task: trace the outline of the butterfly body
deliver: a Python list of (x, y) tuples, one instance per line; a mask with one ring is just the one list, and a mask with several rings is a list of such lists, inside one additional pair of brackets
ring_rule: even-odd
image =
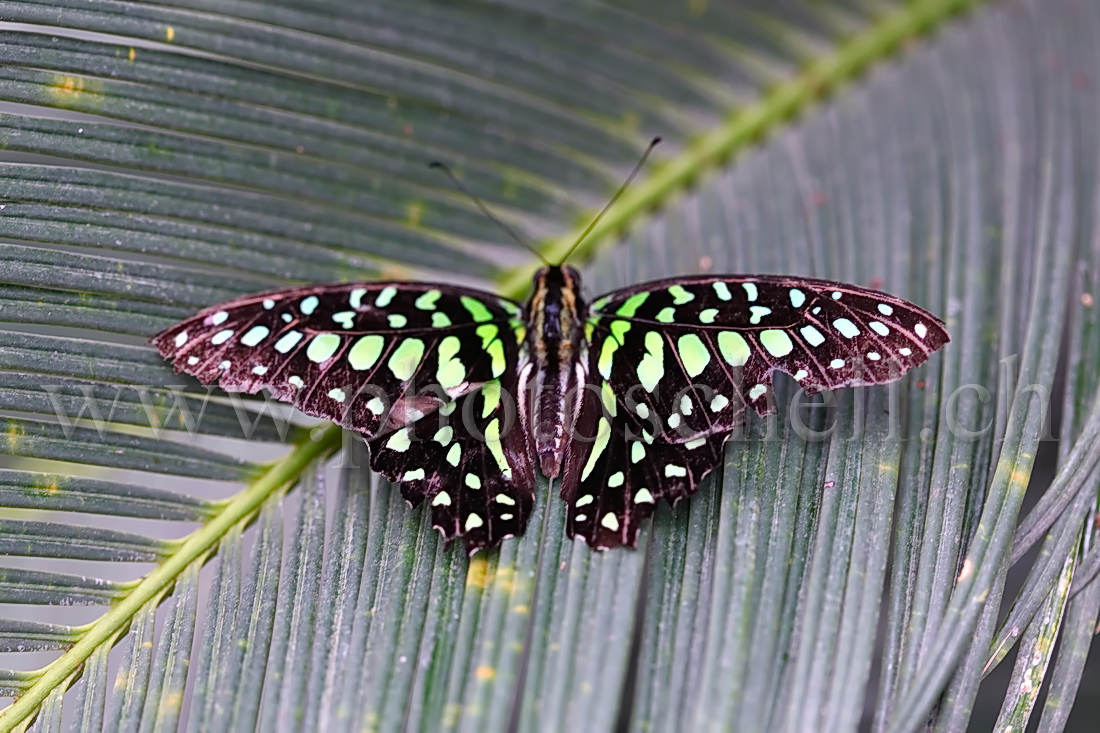
[(528, 321), (526, 361), (521, 367), (521, 385), (530, 405), (527, 423), (534, 438), (535, 448), (542, 473), (551, 479), (559, 475), (569, 432), (576, 419), (575, 400), (571, 399), (585, 382), (586, 343), (584, 337), (584, 324), (588, 315), (579, 273), (572, 267), (547, 266), (539, 270), (534, 279), (532, 294), (524, 311)]
[(523, 532), (535, 502), (536, 470), (555, 480), (567, 508), (567, 532), (600, 549), (635, 543), (639, 526), (661, 500), (673, 503), (697, 490), (703, 477), (719, 464), (724, 442), (750, 407), (760, 414), (775, 412), (772, 374), (785, 371), (806, 392), (895, 381), (950, 340), (942, 321), (909, 302), (875, 291), (826, 280), (759, 275), (692, 276), (645, 283), (586, 300), (578, 271), (565, 265), (539, 269), (526, 305), (480, 290), (433, 283), (389, 282), (311, 286), (249, 296), (204, 310), (151, 339), (175, 368), (228, 391), (269, 393), (311, 415), (326, 418), (360, 434), (370, 447), (372, 468), (400, 484), (410, 504), (428, 503), (433, 523), (448, 538), (461, 537), (471, 553)]

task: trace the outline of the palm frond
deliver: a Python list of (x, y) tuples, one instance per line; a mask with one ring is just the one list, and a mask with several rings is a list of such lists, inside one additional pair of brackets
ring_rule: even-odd
[[(0, 3), (0, 98), (14, 105), (3, 120), (0, 280), (0, 455), (0, 553), (22, 558), (0, 572), (0, 601), (15, 605), (0, 630), (13, 669), (0, 673), (0, 688), (12, 697), (0, 728), (223, 729), (583, 729), (850, 729), (905, 730), (966, 727), (984, 673), (1022, 638), (1015, 676), (998, 725), (1024, 726), (1044, 678), (1051, 682), (1041, 728), (1064, 729), (1098, 613), (1097, 583), (1079, 587), (1098, 564), (1092, 516), (1100, 474), (1096, 288), (1096, 100), (1080, 91), (1095, 63), (1100, 12), (1076, 3), (1011, 2), (954, 20), (964, 0), (852, 3), (477, 2), (458, 5), (380, 1), (336, 5), (189, 1), (178, 5)], [(470, 562), (369, 472), (360, 442), (206, 390), (172, 373), (143, 341), (194, 309), (264, 287), (366, 278), (436, 276), (524, 291), (533, 260), (425, 164), (447, 159), (466, 183), (554, 258), (656, 132), (667, 139), (662, 158), (585, 243), (587, 280), (598, 290), (682, 271), (785, 272), (874, 284), (947, 316), (953, 344), (901, 385), (814, 399), (783, 420), (754, 421), (728, 446), (724, 471), (690, 502), (658, 513), (637, 551), (597, 554), (564, 538), (562, 512), (545, 482), (527, 535)], [(1063, 410), (1057, 478), (1035, 512), (1015, 528), (1053, 405)], [(999, 616), (1007, 569), (1042, 537), (1043, 549), (1006, 618)], [(903, 59), (850, 90), (852, 79), (905, 46)], [(1054, 391), (1063, 344), (1070, 355), (1065, 389)], [(952, 19), (954, 26), (927, 44), (918, 35)], [(798, 396), (783, 382), (780, 404)]]

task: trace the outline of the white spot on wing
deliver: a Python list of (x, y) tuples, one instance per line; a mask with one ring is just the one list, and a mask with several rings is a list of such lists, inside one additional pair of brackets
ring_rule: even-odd
[(838, 318), (833, 323), (834, 327), (845, 337), (850, 339), (856, 337), (860, 333), (857, 327), (849, 320), (845, 318)]
[(297, 345), (304, 335), (300, 332), (291, 330), (278, 339), (274, 346), (275, 350), (284, 354), (288, 352)]
[(750, 309), (751, 316), (750, 317), (750, 323), (754, 325), (760, 324), (762, 318), (773, 313), (770, 308), (763, 306), (751, 306)]
[(258, 325), (250, 329), (241, 339), (241, 344), (245, 346), (253, 347), (258, 345), (264, 339), (269, 335), (270, 331), (266, 326)]
[(825, 340), (824, 336), (818, 329), (811, 325), (808, 325), (801, 328), (800, 331), (802, 335), (810, 345), (815, 347), (821, 345)]
[(299, 308), (300, 312), (306, 315), (311, 315), (315, 310), (319, 304), (319, 299), (315, 296), (309, 296), (301, 301)]

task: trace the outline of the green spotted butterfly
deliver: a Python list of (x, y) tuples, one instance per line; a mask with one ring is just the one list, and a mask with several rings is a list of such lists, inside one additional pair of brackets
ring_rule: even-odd
[(577, 269), (549, 264), (535, 274), (532, 293), (525, 305), (476, 289), (421, 282), (377, 282), (314, 286), (257, 294), (212, 307), (156, 335), (151, 341), (176, 369), (228, 391), (254, 393), (264, 389), (307, 414), (332, 420), (360, 434), (369, 446), (372, 469), (399, 483), (410, 504), (429, 503), (433, 524), (448, 539), (461, 536), (470, 554), (523, 532), (535, 501), (536, 470), (557, 481), (568, 508), (567, 532), (600, 549), (635, 544), (639, 526), (661, 500), (674, 502), (693, 493), (720, 461), (723, 444), (750, 407), (762, 415), (774, 412), (773, 372), (788, 373), (806, 393), (895, 381), (950, 341), (942, 321), (914, 304), (876, 291), (824, 280), (762, 275), (693, 276), (643, 283), (586, 301)]

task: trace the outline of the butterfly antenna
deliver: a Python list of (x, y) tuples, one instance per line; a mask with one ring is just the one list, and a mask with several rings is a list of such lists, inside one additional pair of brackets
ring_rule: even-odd
[(661, 137), (657, 136), (653, 138), (633, 169), (620, 187), (603, 208), (576, 240), (560, 261), (559, 266), (565, 263), (573, 253), (592, 231), (603, 217), (622, 196), (640, 171), (653, 150), (661, 141)]
[(471, 191), (466, 187), (449, 166), (439, 161), (433, 161), (428, 164), (430, 168), (441, 170), (451, 181), (457, 189), (471, 199), (488, 218), (503, 230), (508, 233), (511, 238), (519, 244), (530, 251), (549, 267), (550, 263), (540, 251), (529, 242), (518, 234), (514, 229), (494, 215), (484, 203)]

